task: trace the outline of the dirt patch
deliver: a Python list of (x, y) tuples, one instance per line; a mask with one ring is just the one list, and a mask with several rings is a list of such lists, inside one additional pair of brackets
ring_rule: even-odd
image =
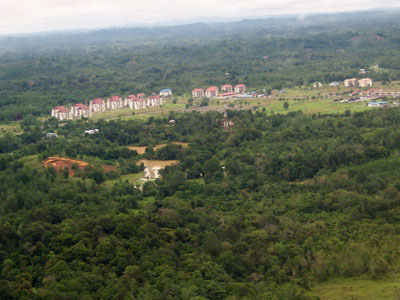
[(159, 171), (170, 165), (176, 164), (180, 161), (174, 160), (163, 161), (159, 160), (141, 160), (137, 162), (139, 164), (143, 163), (145, 167), (143, 178), (148, 179), (156, 179), (160, 177)]
[[(69, 175), (73, 177), (74, 173), (72, 169), (72, 164), (77, 164), (79, 170), (80, 169), (84, 169), (90, 164), (88, 163), (83, 161), (72, 159), (60, 157), (50, 157), (43, 161), (43, 165), (46, 167), (54, 167), (57, 171), (64, 170), (66, 166), (67, 167), (69, 171)], [(103, 165), (102, 167), (105, 173), (106, 172), (115, 171), (117, 168), (114, 166)]]
[[(128, 146), (128, 149), (132, 150), (137, 151), (138, 154), (144, 154), (147, 147), (148, 146), (137, 147), (139, 146)], [(171, 144), (180, 145), (184, 148), (189, 146), (189, 143), (179, 142), (171, 142), (173, 143)], [(168, 144), (159, 144), (154, 147), (154, 150), (157, 150), (167, 145)]]
[(106, 172), (116, 171), (117, 169), (117, 167), (108, 165), (103, 165), (101, 166), (104, 171), (104, 172), (108, 173)]

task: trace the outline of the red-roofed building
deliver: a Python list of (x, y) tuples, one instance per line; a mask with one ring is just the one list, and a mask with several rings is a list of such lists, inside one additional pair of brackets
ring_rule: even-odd
[(99, 98), (98, 98), (91, 100), (89, 105), (91, 113), (92, 112), (104, 112), (106, 109), (106, 105), (104, 100)]
[(51, 116), (58, 119), (59, 120), (67, 120), (71, 119), (70, 112), (66, 107), (62, 106), (58, 106), (58, 107), (53, 108), (51, 112)]
[(124, 102), (121, 97), (117, 96), (111, 96), (111, 97), (107, 99), (107, 109), (120, 109), (124, 107)]
[(145, 94), (144, 93), (141, 93), (137, 94), (137, 97), (140, 98), (144, 98), (145, 96)]
[(125, 106), (127, 106), (131, 109), (140, 109), (145, 108), (147, 107), (147, 103), (146, 99), (136, 97), (135, 95), (129, 95), (125, 100)]
[(131, 107), (129, 108), (134, 109), (130, 106), (133, 106), (133, 104), (136, 100), (137, 98), (136, 96), (132, 94), (125, 98), (124, 102), (124, 106), (127, 107)]
[(223, 85), (221, 88), (221, 92), (225, 93), (229, 93), (233, 92), (233, 86), (231, 85)]
[(245, 93), (246, 91), (246, 86), (243, 84), (237, 84), (236, 86), (235, 84), (234, 91), (236, 93)]
[(204, 90), (202, 89), (196, 89), (192, 90), (192, 96), (195, 98), (202, 98), (204, 95)]
[(163, 101), (161, 97), (157, 95), (153, 95), (149, 97), (147, 101), (147, 106), (149, 107), (153, 107), (163, 105)]
[(82, 103), (80, 103), (72, 105), (71, 109), (71, 113), (72, 119), (85, 117), (86, 118), (90, 117), (91, 116), (91, 112), (89, 107), (86, 105)]
[(217, 97), (219, 92), (218, 87), (214, 87), (216, 86), (207, 88), (206, 92), (206, 96), (210, 98), (212, 98)]

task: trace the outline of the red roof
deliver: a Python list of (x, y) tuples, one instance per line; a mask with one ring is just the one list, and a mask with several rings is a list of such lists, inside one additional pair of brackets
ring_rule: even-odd
[(134, 95), (130, 95), (126, 98), (129, 100), (135, 100), (138, 98)]
[(226, 85), (223, 85), (222, 88), (228, 87), (232, 87), (232, 85), (228, 85), (230, 84)]
[(117, 96), (111, 96), (109, 99), (109, 101), (121, 101), (122, 100), (121, 97)]
[(140, 93), (136, 95), (138, 96), (136, 97), (140, 97), (138, 98), (143, 97), (146, 95), (144, 93)]
[(160, 99), (160, 96), (156, 95), (152, 95), (154, 96), (150, 96), (149, 99)]
[(218, 87), (214, 87), (216, 86), (207, 88), (207, 91), (218, 91)]
[(245, 87), (245, 85), (243, 84), (238, 84), (234, 87)]
[(204, 92), (204, 90), (199, 88), (197, 89), (192, 90), (192, 92)]
[(69, 111), (66, 107), (62, 106), (59, 106), (52, 109), (55, 110), (59, 112), (69, 112)]
[(86, 107), (86, 105), (82, 103), (79, 103), (72, 106), (72, 107), (85, 110), (89, 109), (87, 105)]
[(91, 100), (91, 103), (94, 104), (102, 104), (103, 102), (103, 100), (99, 98), (98, 98)]

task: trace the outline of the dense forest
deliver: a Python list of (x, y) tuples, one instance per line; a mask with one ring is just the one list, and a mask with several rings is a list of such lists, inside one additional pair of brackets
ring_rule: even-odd
[(400, 12), (394, 11), (375, 11), (340, 14), (278, 17), (223, 24), (196, 24), (156, 28), (124, 28), (76, 33), (56, 33), (37, 35), (0, 37), (0, 122), (7, 122), (31, 114), (38, 115), (48, 115), (52, 107), (57, 105), (84, 102), (96, 97), (107, 97), (113, 94), (124, 96), (133, 93), (144, 92), (148, 94), (164, 88), (171, 88), (176, 96), (189, 94), (191, 89), (213, 85), (245, 83), (251, 90), (276, 89), (298, 86), (305, 87), (316, 81), (329, 82), (357, 76), (360, 68), (366, 69), (374, 80), (385, 82), (400, 79), (400, 39), (398, 34), (400, 25)]
[[(380, 278), (399, 270), (400, 151), (400, 111), (396, 108), (331, 115), (305, 115), (301, 111), (280, 115), (246, 111), (228, 111), (228, 116), (236, 126), (225, 131), (221, 125), (222, 115), (217, 112), (176, 114), (144, 121), (70, 121), (63, 127), (53, 118), (42, 124), (33, 117), (25, 118), (22, 125), (24, 132), (17, 136), (7, 135), (0, 138), (0, 292), (2, 299), (249, 299), (316, 300), (310, 293), (314, 284), (333, 278), (343, 278), (363, 275), (373, 278)], [(141, 157), (179, 160), (178, 164), (165, 168), (160, 179), (146, 182), (141, 188), (119, 178), (124, 174), (138, 173), (142, 168), (136, 164)], [(93, 162), (93, 166), (71, 176), (67, 172), (41, 167), (41, 160), (53, 155), (65, 156)], [(143, 155), (125, 147), (132, 144), (148, 147)], [(112, 174), (102, 172), (101, 164), (118, 166)], [(83, 130), (99, 127), (99, 134), (82, 136)], [(58, 138), (42, 138), (50, 130), (58, 130)], [(172, 144), (176, 141), (189, 143), (188, 147)], [(155, 150), (154, 145), (167, 142), (165, 147)], [(170, 125), (169, 119), (175, 119), (175, 125)]]

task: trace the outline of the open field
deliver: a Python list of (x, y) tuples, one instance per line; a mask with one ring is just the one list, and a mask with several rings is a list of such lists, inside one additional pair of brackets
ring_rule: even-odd
[(2, 136), (7, 133), (19, 134), (22, 133), (22, 129), (21, 128), (19, 120), (18, 122), (13, 122), (9, 124), (1, 124), (0, 127), (0, 136)]
[[(148, 146), (128, 146), (128, 149), (132, 150), (137, 151), (138, 154), (144, 154), (147, 147)], [(190, 144), (187, 143), (179, 142), (172, 142), (172, 144), (181, 145), (182, 147), (186, 147)], [(168, 144), (159, 144), (154, 147), (154, 150), (157, 150), (167, 145)]]
[(129, 174), (120, 176), (120, 178), (116, 179), (108, 180), (103, 183), (106, 185), (113, 185), (121, 181), (123, 182), (127, 181), (132, 184), (135, 184), (142, 178), (144, 173), (142, 172), (135, 174)]
[(340, 279), (329, 281), (325, 283), (317, 284), (312, 292), (313, 295), (319, 296), (321, 300), (395, 300), (400, 300), (400, 273), (387, 278), (378, 280), (374, 280), (366, 278), (362, 278)]

